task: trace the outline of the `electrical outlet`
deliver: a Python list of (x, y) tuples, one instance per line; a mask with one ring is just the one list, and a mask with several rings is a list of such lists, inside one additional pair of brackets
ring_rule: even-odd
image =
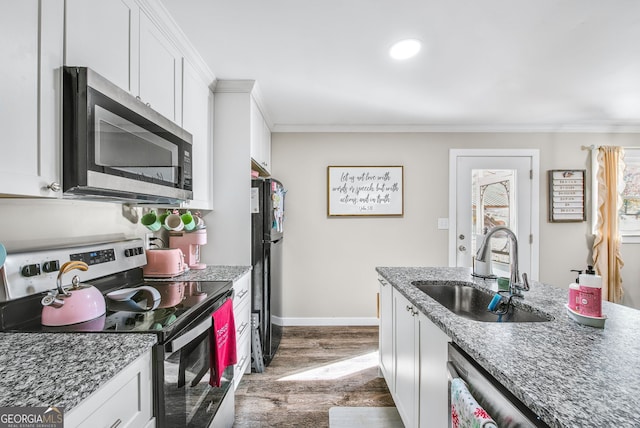
[(154, 234), (152, 233), (145, 233), (144, 240), (144, 248), (146, 249), (150, 249), (151, 239), (154, 238)]

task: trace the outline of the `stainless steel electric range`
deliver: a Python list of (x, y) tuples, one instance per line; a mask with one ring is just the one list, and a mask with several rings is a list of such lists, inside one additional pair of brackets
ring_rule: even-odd
[[(227, 300), (233, 298), (232, 281), (206, 281), (144, 280), (141, 267), (147, 263), (142, 239), (133, 239), (49, 248), (32, 248), (27, 250), (9, 251), (4, 266), (0, 271), (0, 332), (99, 332), (107, 334), (154, 333), (158, 338), (158, 343), (154, 348), (154, 413), (159, 427), (191, 427), (230, 426), (233, 422), (233, 366), (228, 367), (222, 375), (220, 387), (210, 385), (210, 339), (213, 313)], [(68, 282), (76, 274), (82, 282), (98, 288), (105, 297), (107, 312), (100, 317), (74, 324), (54, 327), (42, 325), (42, 299), (55, 288), (59, 270), (64, 263), (75, 260), (83, 261), (89, 266), (87, 271), (73, 270), (61, 278)], [(111, 292), (131, 288), (126, 300), (115, 301), (105, 296)], [(148, 287), (155, 289), (158, 293), (150, 293)]]

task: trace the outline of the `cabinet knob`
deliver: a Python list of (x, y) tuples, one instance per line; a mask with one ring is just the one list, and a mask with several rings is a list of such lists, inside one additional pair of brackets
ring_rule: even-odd
[(56, 182), (53, 182), (48, 185), (47, 184), (47, 189), (48, 189), (54, 192), (58, 192), (62, 189), (61, 188), (60, 184)]

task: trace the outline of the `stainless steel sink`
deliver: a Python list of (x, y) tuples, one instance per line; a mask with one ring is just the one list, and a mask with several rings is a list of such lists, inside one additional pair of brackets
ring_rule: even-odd
[(511, 323), (528, 322), (544, 322), (552, 320), (542, 315), (528, 311), (520, 307), (517, 307), (511, 304), (507, 313), (503, 315), (498, 315), (488, 310), (487, 308), (494, 295), (476, 288), (460, 284), (456, 284), (428, 281), (414, 281), (412, 284), (442, 305), (455, 314), (475, 321), (492, 322), (507, 322)]

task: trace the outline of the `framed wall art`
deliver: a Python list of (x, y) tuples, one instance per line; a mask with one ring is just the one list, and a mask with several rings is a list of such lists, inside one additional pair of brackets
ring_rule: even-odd
[(579, 222), (586, 221), (585, 200), (585, 176), (586, 170), (548, 170), (549, 192), (549, 222)]
[(403, 216), (403, 166), (327, 166), (327, 216)]

